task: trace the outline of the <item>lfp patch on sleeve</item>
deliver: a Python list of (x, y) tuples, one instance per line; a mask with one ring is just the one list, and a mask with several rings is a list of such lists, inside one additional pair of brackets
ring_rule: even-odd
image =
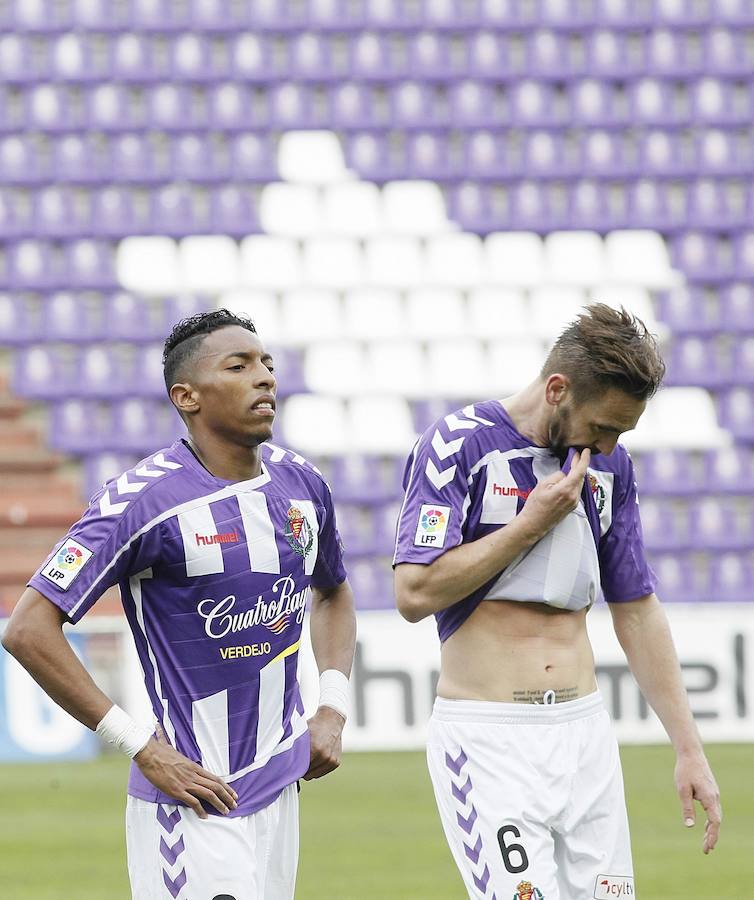
[(431, 504), (421, 506), (414, 543), (417, 546), (425, 546), (435, 548), (443, 548), (451, 511), (450, 507)]
[(88, 560), (93, 556), (93, 552), (78, 542), (69, 538), (64, 541), (58, 551), (41, 570), (42, 575), (62, 590), (67, 590), (81, 571)]

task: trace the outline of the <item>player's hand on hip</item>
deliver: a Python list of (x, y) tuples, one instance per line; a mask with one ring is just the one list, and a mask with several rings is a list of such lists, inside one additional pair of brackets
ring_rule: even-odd
[(335, 709), (321, 705), (314, 716), (308, 720), (308, 726), (310, 737), (310, 766), (303, 779), (309, 780), (321, 777), (336, 769), (340, 764), (342, 748), (341, 733), (346, 720)]
[(702, 752), (689, 756), (679, 756), (675, 768), (675, 783), (681, 802), (684, 825), (692, 828), (696, 821), (695, 800), (701, 804), (706, 814), (705, 831), (703, 841), (703, 850), (706, 855), (715, 847), (718, 839), (722, 815), (721, 800), (718, 786), (706, 758)]
[(146, 778), (158, 789), (193, 809), (200, 818), (206, 819), (208, 815), (202, 805), (203, 800), (222, 814), (226, 814), (237, 806), (237, 793), (220, 778), (178, 752), (167, 740), (158, 723), (155, 737), (151, 738), (145, 747), (135, 755), (134, 760)]
[(526, 499), (520, 518), (527, 522), (538, 539), (545, 535), (578, 505), (591, 455), (590, 449), (574, 452), (568, 474), (558, 471), (540, 481)]

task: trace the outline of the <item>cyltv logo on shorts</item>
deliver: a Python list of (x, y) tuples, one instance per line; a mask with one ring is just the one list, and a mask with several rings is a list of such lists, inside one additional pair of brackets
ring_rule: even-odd
[(617, 876), (601, 874), (597, 876), (594, 893), (595, 900), (613, 900), (613, 898), (632, 898), (635, 896), (634, 889), (634, 880), (632, 876)]

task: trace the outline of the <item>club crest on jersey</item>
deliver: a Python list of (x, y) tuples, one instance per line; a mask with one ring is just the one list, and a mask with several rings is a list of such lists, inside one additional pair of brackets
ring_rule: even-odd
[(589, 473), (588, 478), (590, 486), (595, 502), (598, 514), (601, 515), (604, 509), (606, 500), (606, 492), (604, 488), (593, 474)]
[(532, 885), (532, 883), (528, 881), (521, 881), (517, 886), (516, 892), (513, 896), (512, 900), (544, 900), (544, 896), (540, 890)]
[(304, 558), (311, 550), (313, 544), (314, 534), (311, 527), (303, 513), (298, 507), (292, 506), (287, 512), (288, 520), (284, 534), (293, 551)]

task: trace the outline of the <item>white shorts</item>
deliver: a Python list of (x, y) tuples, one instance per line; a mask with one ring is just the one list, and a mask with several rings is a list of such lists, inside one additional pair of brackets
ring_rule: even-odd
[(616, 740), (599, 692), (583, 698), (552, 705), (537, 705), (437, 699), (429, 727), (428, 750), (429, 769), (446, 837), (470, 897), (494, 900), (590, 900), (594, 898), (634, 898), (633, 871), (621, 768)]
[(126, 827), (128, 866), (133, 900), (292, 900), (294, 895), (299, 846), (297, 785), (288, 786), (271, 805), (253, 814), (234, 818), (212, 815), (203, 821), (189, 807), (149, 802), (129, 796), (127, 800)]

